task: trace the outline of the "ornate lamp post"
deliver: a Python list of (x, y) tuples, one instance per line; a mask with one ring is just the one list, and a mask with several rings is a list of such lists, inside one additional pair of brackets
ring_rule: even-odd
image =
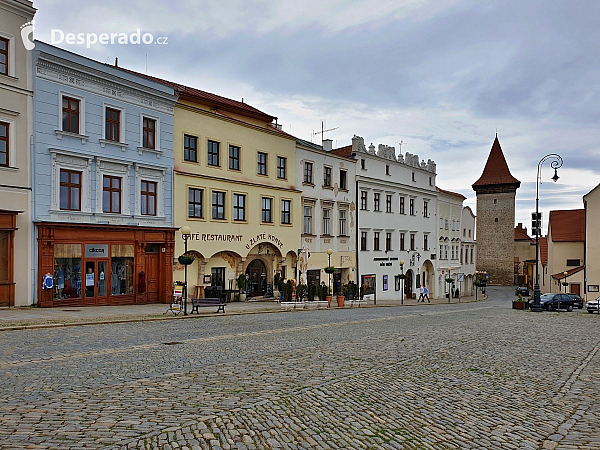
[[(400, 278), (401, 290), (401, 303), (403, 306), (404, 294), (403, 292), (404, 288), (404, 278), (402, 277)], [(401, 275), (404, 275), (403, 270), (403, 266), (405, 263), (404, 259), (399, 261), (401, 271)]]
[[(551, 168), (553, 168), (555, 172), (552, 179), (555, 183), (559, 178), (557, 174), (557, 169), (562, 167), (563, 161), (561, 156), (557, 154), (547, 154), (538, 163), (537, 169), (536, 186), (536, 220), (539, 220), (539, 186), (541, 179), (541, 169), (544, 162), (551, 159)], [(534, 289), (534, 302), (532, 311), (537, 312), (543, 312), (540, 303), (539, 265), (539, 239), (541, 231), (541, 222), (536, 229), (536, 273)]]
[[(183, 226), (180, 230), (182, 234), (184, 241), (184, 255), (186, 255), (188, 250), (188, 240), (191, 233), (191, 229), (187, 226)], [(187, 298), (188, 294), (187, 279), (187, 263), (184, 267), (184, 274), (185, 279), (184, 284), (184, 315), (187, 315)]]
[[(333, 252), (333, 251), (330, 247), (326, 252), (328, 256), (328, 267), (331, 267), (331, 256)], [(329, 273), (329, 289), (330, 295), (332, 294), (331, 285), (331, 273)]]
[(452, 302), (451, 301), (451, 284), (450, 286), (451, 281), (448, 280), (451, 280), (451, 269), (449, 266), (448, 268), (447, 280), (448, 284), (448, 303)]
[(567, 271), (563, 271), (564, 279), (563, 283), (562, 283), (566, 294), (567, 292), (567, 273), (568, 275)]

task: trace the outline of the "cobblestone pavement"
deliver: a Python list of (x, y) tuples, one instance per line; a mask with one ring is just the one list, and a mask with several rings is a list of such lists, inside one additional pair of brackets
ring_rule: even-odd
[(487, 302), (429, 306), (348, 309), (280, 314), (261, 314), (198, 319), (4, 332), (0, 335), (0, 448), (80, 448), (215, 449), (428, 449), (447, 448), (600, 449), (600, 351), (600, 316), (581, 313), (535, 313), (510, 310), (511, 290), (487, 288), (491, 298)]

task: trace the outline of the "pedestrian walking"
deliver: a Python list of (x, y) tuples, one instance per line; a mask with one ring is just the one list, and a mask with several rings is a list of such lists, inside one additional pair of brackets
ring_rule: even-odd
[[(426, 286), (422, 289), (424, 289), (424, 299), (426, 298), (429, 304), (430, 302), (429, 295), (429, 291), (427, 287)], [(424, 303), (424, 300), (423, 301)]]
[(418, 300), (418, 302), (424, 302), (424, 287), (422, 286), (420, 286), (419, 289), (420, 294)]

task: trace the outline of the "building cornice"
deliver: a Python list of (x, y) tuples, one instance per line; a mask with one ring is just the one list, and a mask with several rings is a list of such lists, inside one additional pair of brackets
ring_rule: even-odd
[(421, 187), (413, 186), (395, 182), (365, 177), (358, 175), (356, 178), (357, 182), (368, 183), (372, 184), (374, 186), (368, 186), (369, 188), (374, 189), (389, 190), (390, 188), (395, 189), (400, 189), (428, 196), (432, 199), (438, 199), (438, 195), (437, 191), (425, 189)]
[(241, 180), (233, 180), (229, 178), (218, 177), (201, 174), (194, 173), (178, 170), (174, 170), (175, 174), (183, 176), (189, 176), (191, 177), (214, 181), (232, 183), (238, 185), (252, 186), (253, 187), (264, 188), (277, 190), (296, 193), (302, 193), (302, 191), (297, 189), (283, 186), (268, 185)]

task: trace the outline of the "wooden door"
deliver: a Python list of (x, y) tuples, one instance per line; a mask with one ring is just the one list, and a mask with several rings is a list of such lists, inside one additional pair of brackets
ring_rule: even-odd
[(572, 294), (576, 294), (580, 296), (580, 284), (571, 284), (570, 287), (570, 291)]
[(146, 253), (146, 269), (145, 273), (146, 277), (147, 302), (159, 302), (159, 269), (160, 265), (159, 260), (160, 253)]

